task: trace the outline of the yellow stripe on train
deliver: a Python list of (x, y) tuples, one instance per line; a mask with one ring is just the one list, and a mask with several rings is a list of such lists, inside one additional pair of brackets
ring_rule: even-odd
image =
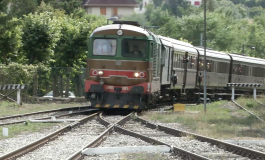
[(109, 104), (107, 104), (103, 107), (106, 108), (107, 108), (111, 105)]
[(98, 107), (96, 108), (100, 107), (100, 104), (98, 104), (94, 107)]
[(128, 108), (130, 106), (128, 105), (124, 105), (123, 109), (124, 108)]
[(136, 105), (132, 108), (137, 109), (138, 109), (138, 107), (140, 106)]
[(114, 105), (113, 109), (114, 108), (119, 108), (120, 105)]

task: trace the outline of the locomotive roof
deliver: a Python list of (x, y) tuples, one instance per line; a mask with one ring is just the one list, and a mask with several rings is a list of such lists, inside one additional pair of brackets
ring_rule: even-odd
[(228, 54), (232, 56), (233, 60), (234, 61), (238, 61), (247, 63), (252, 64), (262, 65), (265, 66), (265, 60), (263, 59), (252, 57), (242, 55), (234, 54)]
[(138, 32), (145, 35), (146, 36), (151, 36), (150, 31), (149, 33), (146, 29), (132, 25), (124, 24), (112, 24), (108, 25), (105, 25), (97, 28), (92, 32), (91, 36), (95, 35), (93, 34), (100, 31), (111, 30), (117, 30), (119, 29), (124, 30), (128, 30), (136, 32)]

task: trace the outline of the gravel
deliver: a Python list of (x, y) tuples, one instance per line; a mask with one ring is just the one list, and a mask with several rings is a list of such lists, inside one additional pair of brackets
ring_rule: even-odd
[(127, 129), (131, 130), (138, 133), (143, 134), (151, 138), (164, 142), (182, 149), (188, 150), (188, 151), (213, 159), (211, 158), (218, 159), (224, 159), (234, 158), (242, 160), (245, 160), (249, 158), (247, 158), (232, 154), (229, 153), (224, 150), (210, 144), (206, 142), (201, 142), (197, 140), (195, 140), (191, 137), (175, 137), (171, 135), (164, 133), (164, 132), (147, 128), (145, 126), (131, 120), (132, 121), (127, 122), (124, 127)]
[[(146, 159), (152, 159), (163, 160), (167, 160), (180, 159), (176, 157), (171, 155), (171, 153), (153, 153), (141, 152), (139, 153), (131, 153), (111, 154), (107, 154), (86, 156), (84, 159), (85, 160), (108, 160), (127, 159), (133, 160)], [(134, 146), (150, 146), (153, 145), (140, 139), (135, 138), (127, 135), (123, 135), (116, 132), (115, 132), (109, 136), (99, 147), (115, 147)]]
[(98, 137), (99, 134), (105, 130), (105, 127), (97, 122), (96, 120), (91, 120), (84, 124), (74, 128), (68, 132), (67, 132), (60, 136), (56, 139), (35, 150), (34, 151), (27, 154), (20, 158), (17, 159), (20, 160), (49, 160), (47, 159), (55, 160), (59, 160), (66, 159), (76, 152), (83, 148), (84, 146), (88, 144), (97, 137)]
[(58, 125), (53, 126), (43, 130), (41, 132), (25, 133), (24, 133), (13, 138), (11, 138), (0, 140), (0, 157), (8, 153), (21, 147), (31, 143), (59, 129), (69, 124), (70, 123), (58, 123)]
[[(18, 159), (23, 160), (39, 159), (41, 160), (54, 159), (52, 160), (61, 159), (66, 159), (71, 155), (82, 148), (94, 139), (105, 130), (105, 127), (97, 122), (96, 120), (88, 121), (87, 123), (71, 130), (60, 136), (56, 139), (30, 153)], [(139, 123), (132, 121), (130, 121), (125, 124), (125, 128), (158, 140), (193, 152), (212, 159), (233, 159), (242, 160), (249, 159), (241, 156), (231, 154), (221, 149), (207, 143), (195, 140), (191, 137), (175, 137), (160, 131), (147, 128)], [(40, 132), (22, 134), (16, 137), (0, 140), (0, 157), (23, 146), (33, 142), (61, 128), (70, 123), (58, 123), (58, 125), (53, 126)], [(107, 160), (126, 159), (134, 160), (142, 159), (163, 160), (180, 159), (177, 157), (173, 156), (169, 153), (149, 153), (141, 152), (143, 153), (111, 154), (90, 156), (86, 156), (85, 160)], [(114, 132), (99, 147), (128, 146), (146, 146), (153, 145), (136, 138)], [(265, 152), (265, 143), (234, 143), (236, 144), (263, 152)], [(123, 116), (106, 116), (104, 118), (112, 124), (125, 117)], [(158, 124), (178, 129), (185, 130), (179, 123), (156, 123)], [(72, 116), (62, 117), (62, 119), (70, 118), (73, 119), (80, 119), (84, 117), (84, 115), (76, 115)]]
[(107, 121), (111, 123), (114, 123), (122, 119), (123, 117), (124, 119), (124, 116), (116, 115), (106, 115), (102, 117)]
[[(255, 150), (263, 152), (265, 152), (265, 140), (253, 140), (253, 138), (250, 138), (250, 140), (222, 140), (229, 143), (231, 143), (244, 147)], [(159, 123), (151, 122), (159, 125), (165, 126), (176, 129), (183, 130), (189, 132), (191, 132), (186, 128), (184, 128), (181, 124), (177, 123)], [(238, 138), (241, 139), (243, 138)]]

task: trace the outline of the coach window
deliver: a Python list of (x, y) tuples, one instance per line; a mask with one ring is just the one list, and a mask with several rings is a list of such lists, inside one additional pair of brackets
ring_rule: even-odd
[(201, 57), (199, 60), (199, 71), (204, 71), (204, 61)]
[(146, 57), (147, 51), (147, 41), (143, 40), (131, 39), (123, 39), (122, 42), (122, 56), (125, 57), (134, 57), (139, 58)]
[(245, 65), (239, 65), (239, 71), (240, 71), (242, 72), (239, 74), (244, 75), (248, 76), (249, 74), (249, 66)]
[(206, 64), (207, 64), (206, 68), (207, 72), (214, 72), (214, 61), (210, 60), (206, 60)]
[(110, 56), (114, 56), (116, 53), (117, 45), (117, 41), (114, 39), (95, 39), (93, 42), (93, 55), (99, 55)]
[(150, 58), (153, 58), (153, 53), (154, 49), (153, 44), (152, 42), (150, 45)]

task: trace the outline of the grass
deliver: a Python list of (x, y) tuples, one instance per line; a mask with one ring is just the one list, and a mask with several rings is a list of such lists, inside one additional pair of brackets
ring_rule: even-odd
[(22, 114), (34, 112), (47, 110), (63, 108), (77, 106), (82, 106), (79, 104), (70, 104), (72, 103), (64, 104), (57, 104), (53, 103), (45, 104), (23, 104), (22, 106), (18, 106), (16, 103), (10, 102), (0, 102), (0, 117), (11, 115)]
[[(241, 137), (246, 137), (265, 138), (265, 134), (264, 133), (265, 129), (265, 125), (253, 116), (235, 106), (233, 103), (226, 101), (219, 101), (207, 105), (207, 110), (204, 114), (204, 105), (190, 106), (185, 106), (185, 112), (174, 113), (168, 114), (155, 113), (149, 112), (145, 113), (144, 118), (154, 121), (158, 121), (164, 123), (179, 123), (193, 132), (207, 136), (220, 139), (224, 138)], [(251, 99), (245, 99), (244, 102), (249, 102)]]
[[(258, 116), (262, 119), (265, 120), (265, 106), (263, 105), (261, 105), (254, 100), (254, 99), (242, 97), (243, 98), (239, 98), (235, 101), (243, 107), (250, 111), (254, 114)], [(262, 97), (261, 99), (263, 99)]]
[(2, 139), (11, 138), (20, 134), (25, 133), (32, 132), (36, 132), (47, 128), (55, 125), (58, 125), (58, 123), (29, 123), (26, 125), (22, 123), (18, 124), (4, 126), (1, 126), (1, 128), (8, 128), (8, 136), (6, 137), (3, 136), (2, 131), (1, 129), (0, 140)]
[(258, 97), (257, 95), (257, 100), (263, 104), (265, 104), (265, 95), (259, 95)]
[[(57, 104), (53, 103), (45, 104), (23, 104), (22, 106), (18, 106), (16, 103), (6, 102), (0, 102), (0, 117), (11, 115), (21, 114), (34, 112), (47, 110), (63, 108), (77, 106), (82, 106), (79, 104), (70, 104), (72, 103), (64, 104)], [(0, 127), (0, 139), (10, 138), (23, 133), (33, 132), (40, 131), (55, 125), (58, 125), (58, 123), (28, 123), (28, 125), (20, 124), (18, 124), (3, 126)], [(7, 137), (3, 137), (2, 130), (3, 127), (8, 128), (9, 134), (9, 136)]]

